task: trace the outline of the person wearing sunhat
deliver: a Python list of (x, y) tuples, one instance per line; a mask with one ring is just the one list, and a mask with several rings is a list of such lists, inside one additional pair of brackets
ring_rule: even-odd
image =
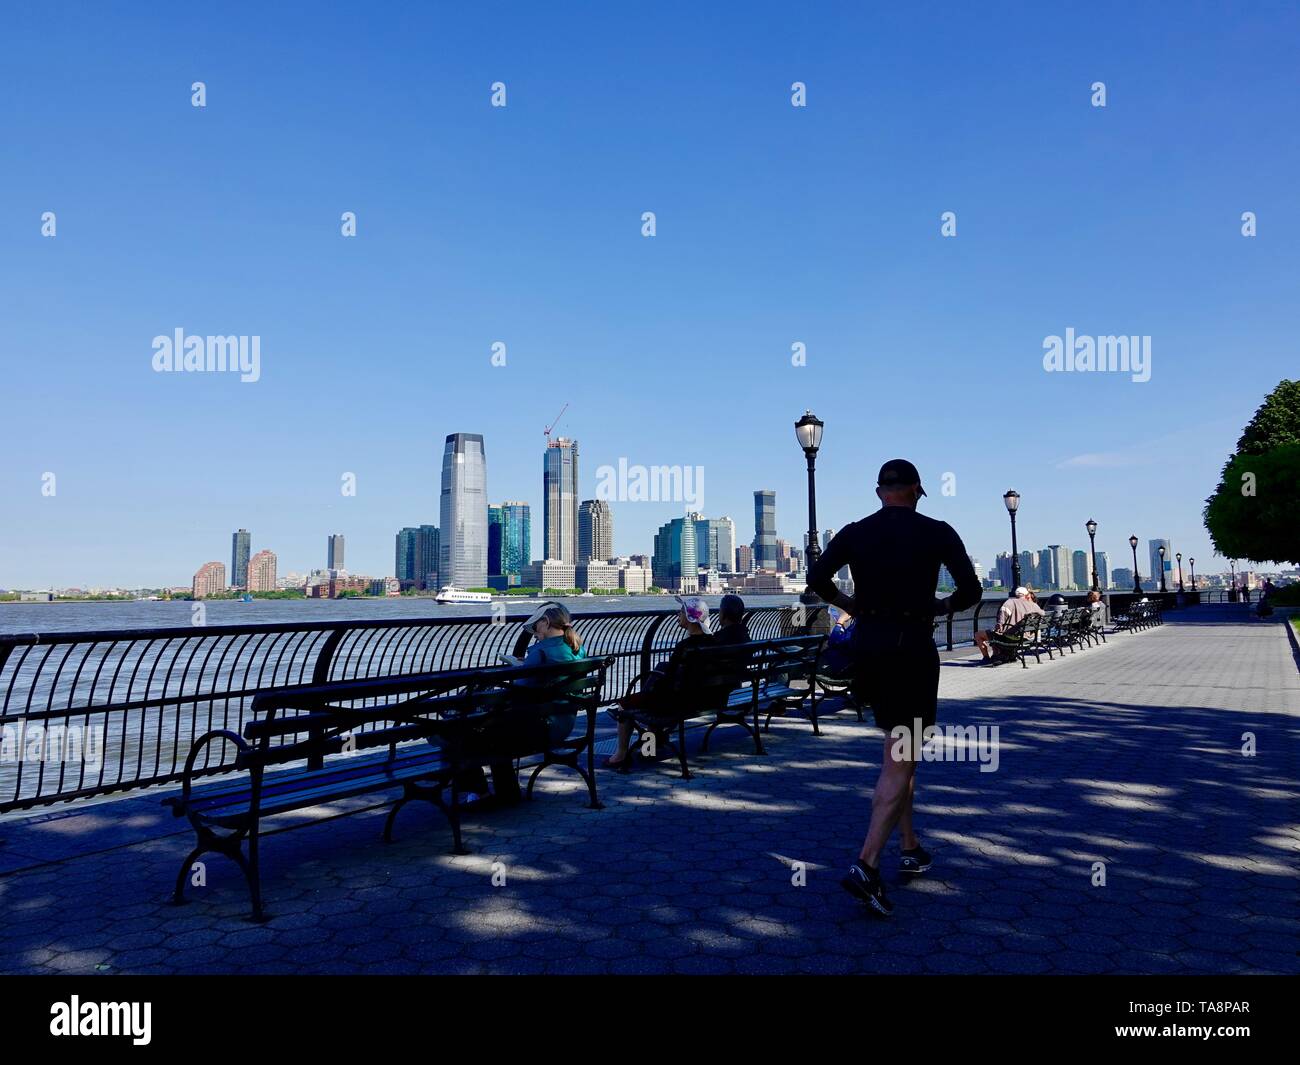
[[(870, 825), (859, 854), (842, 884), (872, 911), (885, 917), (893, 912), (880, 871), (880, 857), (895, 827), (899, 827), (902, 847), (900, 871), (908, 876), (923, 873), (931, 867), (931, 856), (919, 845), (912, 819), (916, 764), (913, 744), (899, 744), (893, 730), (935, 725), (940, 661), (932, 633), (934, 617), (974, 605), (982, 597), (982, 587), (960, 537), (950, 525), (917, 513), (918, 500), (925, 495), (917, 468), (908, 460), (894, 459), (881, 465), (876, 490), (881, 509), (841, 529), (808, 573), (808, 587), (829, 604), (849, 613), (855, 620), (850, 648), (855, 696), (872, 707), (876, 723), (886, 733), (880, 774), (873, 795)], [(935, 597), (940, 565), (946, 566), (957, 585), (953, 595), (942, 599)], [(835, 574), (847, 564), (851, 572), (856, 596), (844, 596), (834, 581)]]
[(713, 644), (717, 638), (709, 631), (709, 607), (703, 598), (693, 596), (677, 597), (680, 608), (677, 618), (678, 627), (686, 633), (675, 646), (667, 661), (658, 666), (643, 680), (641, 690), (624, 697), (611, 712), (618, 724), (618, 740), (615, 752), (603, 761), (604, 767), (622, 770), (630, 767), (629, 745), (634, 726), (635, 711), (653, 705), (655, 699), (672, 690), (681, 666), (682, 653), (689, 648)]

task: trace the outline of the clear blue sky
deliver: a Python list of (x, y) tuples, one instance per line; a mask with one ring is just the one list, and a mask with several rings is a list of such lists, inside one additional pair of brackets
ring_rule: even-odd
[[(1124, 565), (1129, 535), (1164, 536), (1214, 569), (1199, 511), (1243, 425), (1278, 379), (1295, 375), (1300, 244), (1298, 18), (1294, 4), (1085, 4), (1046, 15), (1039, 5), (756, 4), (650, 4), (312, 5), (39, 5), (0, 13), (0, 351), (0, 587), (183, 584), (209, 558), (228, 562), (233, 529), (278, 552), (281, 572), (324, 565), (327, 533), (345, 533), (351, 571), (390, 575), (397, 528), (436, 520), (442, 441), (453, 430), (485, 434), (490, 497), (531, 501), (540, 551), (542, 430), (568, 401), (560, 432), (580, 439), (585, 497), (602, 462), (703, 465), (707, 514), (734, 516), (740, 542), (752, 537), (752, 490), (776, 489), (779, 535), (797, 542), (804, 527), (804, 467), (791, 424), (809, 406), (828, 423), (819, 470), (821, 526), (839, 526), (869, 510), (878, 463), (899, 454), (918, 464), (932, 493), (924, 509), (953, 523), (986, 568), (1006, 542), (1005, 488), (1022, 491), (1021, 544), (1085, 546), (1084, 520), (1095, 516), (1113, 565)], [(180, 327), (192, 334), (259, 334), (263, 379), (153, 373), (151, 339)], [(1065, 333), (1152, 335), (1152, 379), (1043, 372), (1043, 337)], [(616, 551), (649, 551), (654, 529), (681, 505), (615, 504)], [(340, 236), (341, 212), (357, 212), (359, 236)], [(790, 107), (791, 82), (807, 83), (808, 107)], [(941, 212), (957, 212), (958, 236), (940, 237)], [(507, 83), (508, 107), (490, 107), (490, 84)], [(641, 237), (641, 212), (657, 212), (658, 236)], [(508, 344), (507, 367), (489, 366), (492, 342)], [(57, 212), (57, 237), (40, 236), (42, 212)], [(190, 106), (193, 81), (207, 83), (207, 108)], [(1257, 212), (1259, 236), (1240, 236), (1246, 210)], [(789, 365), (793, 342), (807, 344), (808, 366)], [(1096, 80), (1107, 83), (1107, 108), (1089, 105)], [(339, 494), (342, 473), (357, 474), (357, 496)], [(57, 496), (41, 496), (42, 473), (57, 474)], [(956, 495), (939, 494), (943, 472), (956, 474)]]

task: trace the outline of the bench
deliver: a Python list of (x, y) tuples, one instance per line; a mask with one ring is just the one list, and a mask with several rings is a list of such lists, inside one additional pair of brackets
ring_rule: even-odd
[[(599, 808), (593, 761), (596, 712), (609, 659), (586, 659), (534, 667), (493, 667), (275, 689), (255, 695), (243, 734), (219, 728), (200, 736), (187, 756), (180, 795), (163, 799), (176, 817), (187, 817), (196, 834), (195, 845), (179, 867), (173, 902), (183, 903), (185, 880), (196, 858), (207, 852), (221, 853), (240, 867), (249, 887), (253, 921), (265, 921), (258, 870), (261, 819), (365, 794), (403, 788), (385, 821), (382, 838), (389, 843), (397, 812), (412, 799), (428, 800), (442, 810), (451, 825), (454, 853), (462, 854), (458, 775), (488, 765), (514, 775), (522, 758), (540, 757), (528, 781), (528, 799), (539, 772), (554, 764), (576, 769), (587, 784), (591, 808)], [(195, 791), (193, 781), (199, 756), (217, 741), (235, 745), (234, 773), (248, 773), (243, 781), (228, 780)], [(558, 741), (550, 731), (550, 722), (586, 713), (585, 727)]]
[[(731, 645), (694, 647), (682, 651), (679, 670), (669, 690), (651, 689), (651, 698), (639, 706), (613, 709), (616, 720), (629, 720), (639, 737), (649, 733), (661, 738), (675, 730), (681, 778), (692, 778), (686, 754), (685, 723), (698, 718), (712, 718), (701, 741), (701, 753), (707, 752), (709, 739), (717, 727), (728, 724), (739, 725), (753, 737), (756, 754), (765, 755), (758, 718), (767, 712), (769, 722), (775, 707), (810, 700), (815, 723), (818, 692), (812, 681), (825, 639), (823, 635), (789, 637)], [(629, 684), (627, 695), (633, 695), (638, 684), (643, 685), (649, 673), (642, 673)], [(639, 739), (628, 747), (628, 769), (640, 744)], [(805, 688), (794, 687), (795, 681), (809, 682)]]
[(1116, 629), (1120, 631), (1137, 631), (1163, 623), (1161, 604), (1157, 601), (1139, 602), (1131, 602), (1129, 606), (1116, 615), (1114, 621)]

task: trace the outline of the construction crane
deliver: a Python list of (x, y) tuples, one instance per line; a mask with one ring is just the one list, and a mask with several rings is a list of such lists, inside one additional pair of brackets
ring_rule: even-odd
[(544, 429), (544, 434), (548, 448), (551, 444), (551, 438), (552, 432), (561, 419), (569, 404), (566, 402), (559, 413), (549, 426)]

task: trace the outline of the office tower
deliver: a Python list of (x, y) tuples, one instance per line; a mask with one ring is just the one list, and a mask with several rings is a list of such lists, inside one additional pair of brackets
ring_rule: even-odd
[(522, 574), (523, 568), (531, 559), (531, 504), (519, 501), (506, 501), (501, 504), (503, 519), (501, 557), (501, 574), (518, 576)]
[(1013, 579), (1013, 559), (1009, 552), (1001, 552), (996, 556), (995, 565), (996, 574), (995, 583), (1009, 591), (1014, 588)]
[[(1168, 539), (1153, 539), (1148, 541), (1149, 557), (1149, 565), (1148, 572), (1152, 578), (1152, 587), (1158, 590), (1160, 586), (1162, 569), (1165, 577), (1165, 586), (1167, 590), (1176, 590), (1176, 577), (1173, 572), (1174, 564), (1173, 553)], [(1163, 567), (1159, 554), (1159, 548), (1162, 544), (1166, 551)]]
[(436, 525), (422, 524), (417, 531), (415, 566), (416, 587), (423, 590), (438, 590), (440, 586), (441, 544), (440, 530)]
[(777, 567), (775, 520), (775, 492), (770, 490), (754, 491), (755, 534), (753, 542), (753, 565), (756, 570), (775, 572)]
[(462, 589), (485, 587), (487, 583), (487, 553), (488, 537), (485, 454), (483, 436), (476, 433), (453, 433), (446, 437), (441, 478), (438, 581)]
[(264, 549), (253, 555), (247, 564), (247, 591), (252, 592), (270, 592), (276, 590), (277, 564), (277, 556), (270, 550)]
[(192, 582), (192, 594), (194, 599), (201, 599), (207, 596), (226, 592), (226, 567), (222, 562), (212, 561), (201, 566), (194, 576)]
[(251, 540), (249, 532), (244, 529), (240, 529), (232, 535), (231, 585), (235, 588), (246, 588), (248, 584), (248, 570), (250, 554)]
[(728, 515), (711, 521), (710, 541), (710, 550), (715, 568), (722, 572), (729, 572), (734, 569), (736, 548), (735, 523)]
[(1096, 553), (1096, 564), (1098, 576), (1098, 586), (1103, 591), (1107, 590), (1111, 587), (1108, 554), (1104, 551)]
[(1075, 550), (1072, 555), (1072, 577), (1074, 588), (1081, 590), (1090, 590), (1092, 586), (1092, 580), (1090, 568), (1090, 557), (1087, 551)]
[(328, 537), (327, 556), (327, 570), (345, 570), (344, 538), (343, 534), (333, 534)]
[(1113, 586), (1122, 591), (1128, 591), (1132, 589), (1134, 580), (1134, 576), (1132, 570), (1126, 567), (1115, 568), (1112, 574)]
[(578, 551), (577, 534), (578, 514), (578, 444), (576, 440), (560, 437), (547, 442), (544, 454), (544, 559), (576, 564)]
[(739, 545), (736, 549), (736, 563), (735, 572), (744, 574), (752, 572), (754, 564), (753, 549), (751, 545)]
[(1061, 590), (1070, 590), (1073, 586), (1070, 549), (1061, 545), (1049, 545), (1045, 552), (1040, 553), (1040, 569), (1043, 587)]
[(698, 563), (695, 522), (686, 518), (675, 518), (661, 526), (654, 538), (654, 553), (652, 567), (654, 583), (660, 587), (670, 589), (679, 588), (684, 579), (696, 580), (698, 576)]
[(416, 559), (419, 530), (414, 527), (405, 527), (396, 534), (394, 574), (399, 583), (409, 588), (418, 587)]
[(504, 514), (501, 506), (488, 504), (488, 552), (487, 573), (489, 578), (501, 576), (501, 552), (503, 536)]
[(578, 563), (583, 564), (590, 561), (606, 561), (613, 557), (613, 520), (609, 503), (603, 500), (587, 500), (580, 503), (578, 517)]

